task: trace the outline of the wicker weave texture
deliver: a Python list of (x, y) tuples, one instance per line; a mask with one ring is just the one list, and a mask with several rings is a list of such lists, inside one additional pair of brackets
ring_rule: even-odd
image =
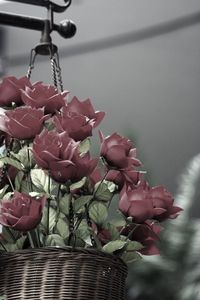
[(5, 295), (5, 299), (10, 300), (16, 300), (20, 299), (27, 300), (36, 300), (40, 299), (45, 300), (49, 299), (84, 300), (121, 300), (125, 299), (125, 282), (127, 274), (127, 267), (119, 258), (95, 250), (77, 249), (73, 249), (69, 247), (62, 248), (50, 247), (47, 248), (33, 249), (1, 254), (0, 257), (0, 295)]

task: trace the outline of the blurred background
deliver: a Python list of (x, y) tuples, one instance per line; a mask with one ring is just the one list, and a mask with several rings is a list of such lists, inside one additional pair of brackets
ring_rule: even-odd
[[(138, 156), (144, 165), (143, 169), (148, 171), (148, 178), (152, 185), (163, 184), (174, 194), (185, 210), (183, 217), (168, 226), (161, 244), (161, 257), (147, 258), (131, 267), (128, 285), (129, 299), (146, 300), (200, 300), (200, 269), (199, 265), (200, 251), (199, 225), (200, 207), (199, 179), (200, 175), (200, 141), (199, 137), (200, 109), (200, 2), (196, 0), (128, 0), (124, 1), (114, 0), (73, 0), (70, 8), (63, 14), (55, 15), (57, 23), (66, 18), (73, 20), (77, 26), (77, 34), (72, 39), (66, 40), (54, 33), (52, 41), (60, 47), (60, 59), (65, 89), (82, 99), (91, 98), (96, 108), (108, 113), (100, 129), (107, 135), (115, 131), (132, 139), (138, 149)], [(1, 26), (0, 31), (0, 76), (11, 75), (18, 77), (25, 75), (28, 67), (30, 50), (39, 42), (40, 32)], [(3, 1), (0, 1), (0, 11), (24, 14), (43, 18), (47, 16), (44, 8)], [(40, 57), (36, 62), (32, 77), (33, 81), (42, 80), (46, 83), (51, 83), (51, 74), (50, 63), (47, 57)]]

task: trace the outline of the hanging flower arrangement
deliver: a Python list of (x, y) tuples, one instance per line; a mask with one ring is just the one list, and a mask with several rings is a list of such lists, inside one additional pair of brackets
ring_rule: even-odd
[[(94, 129), (98, 127), (104, 117), (104, 112), (95, 111), (90, 99), (80, 101), (77, 97), (73, 97), (71, 101), (67, 101), (68, 91), (59, 92), (55, 87), (38, 82), (33, 84), (25, 77), (18, 79), (12, 76), (3, 79), (0, 85), (0, 140), (2, 152), (0, 159), (1, 168), (0, 175), (0, 223), (2, 227), (2, 232), (0, 238), (0, 250), (9, 252), (21, 249), (46, 247), (51, 246), (67, 246), (87, 248), (93, 248), (119, 256), (126, 262), (131, 262), (140, 258), (142, 254), (150, 255), (158, 253), (157, 243), (159, 239), (159, 234), (162, 228), (161, 223), (168, 219), (176, 218), (182, 209), (174, 205), (174, 198), (163, 186), (151, 187), (144, 178), (144, 172), (139, 170), (141, 163), (136, 154), (136, 150), (132, 142), (127, 138), (116, 133), (106, 136), (99, 130), (99, 140), (100, 148), (98, 157), (93, 158), (91, 154), (91, 139)], [(118, 221), (111, 221), (109, 210), (112, 201), (118, 201)]]

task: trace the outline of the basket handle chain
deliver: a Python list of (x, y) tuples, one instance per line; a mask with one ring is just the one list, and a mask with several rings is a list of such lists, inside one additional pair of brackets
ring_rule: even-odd
[[(60, 89), (61, 92), (63, 92), (64, 88), (63, 89), (63, 84), (61, 70), (59, 59), (59, 55), (58, 52), (53, 53), (53, 52), (50, 46), (49, 48), (50, 56), (51, 69), (52, 77), (52, 81), (56, 89)], [(37, 54), (38, 53), (34, 50), (36, 49), (32, 49), (30, 55), (30, 60), (27, 72), (27, 78), (30, 79), (32, 74), (32, 70), (33, 70), (35, 66), (35, 62)]]

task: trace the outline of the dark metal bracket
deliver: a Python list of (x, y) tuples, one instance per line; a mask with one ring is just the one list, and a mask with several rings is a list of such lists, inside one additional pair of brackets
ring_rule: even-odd
[(11, 26), (41, 31), (42, 35), (41, 36), (40, 42), (35, 48), (35, 53), (43, 55), (48, 55), (57, 52), (57, 46), (52, 44), (51, 35), (52, 31), (56, 31), (64, 38), (70, 38), (74, 36), (76, 32), (76, 25), (70, 20), (63, 20), (58, 24), (54, 24), (54, 12), (60, 13), (65, 11), (71, 4), (71, 0), (65, 0), (65, 5), (62, 6), (54, 3), (52, 1), (44, 0), (8, 0), (6, 1), (42, 6), (47, 8), (47, 19), (41, 19), (22, 15), (0, 12), (0, 24), (3, 25)]

